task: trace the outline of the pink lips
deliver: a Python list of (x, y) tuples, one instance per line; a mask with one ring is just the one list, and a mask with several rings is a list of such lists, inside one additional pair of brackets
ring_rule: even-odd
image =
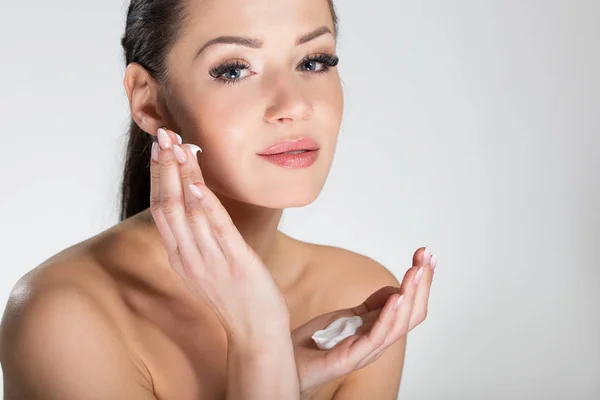
[[(311, 166), (316, 160), (319, 148), (316, 142), (308, 138), (302, 138), (294, 140), (289, 139), (281, 141), (269, 147), (257, 154), (272, 163), (289, 169), (304, 168)], [(289, 153), (287, 152), (303, 151), (299, 153)]]
[(307, 138), (301, 138), (297, 140), (287, 140), (281, 141), (269, 147), (258, 154), (259, 155), (270, 155), (279, 154), (291, 151), (308, 150), (318, 150), (319, 148), (316, 142), (311, 139)]

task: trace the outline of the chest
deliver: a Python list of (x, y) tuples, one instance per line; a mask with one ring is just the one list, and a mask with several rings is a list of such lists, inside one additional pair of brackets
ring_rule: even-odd
[[(138, 350), (151, 377), (156, 397), (161, 400), (220, 400), (225, 399), (227, 380), (227, 339), (218, 319), (209, 313), (199, 320), (202, 322), (190, 323), (165, 314), (165, 310), (155, 309), (150, 320), (139, 321), (136, 327), (136, 334)], [(292, 329), (315, 317), (319, 311), (309, 305), (317, 299), (304, 298), (302, 302), (292, 296), (289, 300), (291, 316)], [(311, 399), (318, 400), (330, 400), (339, 385), (339, 381), (334, 381), (320, 388)]]

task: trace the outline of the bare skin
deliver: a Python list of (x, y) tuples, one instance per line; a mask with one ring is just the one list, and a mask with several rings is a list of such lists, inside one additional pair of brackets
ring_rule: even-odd
[[(169, 265), (151, 216), (147, 210), (88, 240), (60, 252), (22, 278), (12, 294), (2, 324), (2, 347), (14, 339), (13, 334), (23, 334), (23, 312), (36, 309), (36, 297), (51, 298), (56, 291), (68, 289), (77, 294), (68, 300), (76, 300), (83, 296), (103, 313), (97, 317), (110, 321), (110, 329), (122, 356), (123, 379), (138, 387), (127, 392), (134, 398), (138, 391), (145, 392), (150, 398), (167, 399), (224, 399), (227, 343), (222, 327), (209, 309), (190, 294)], [(375, 290), (389, 284), (400, 286), (391, 273), (369, 258), (338, 248), (317, 245), (298, 241), (278, 231), (276, 235), (277, 251), (273, 258), (278, 264), (271, 267), (284, 272), (277, 279), (290, 310), (292, 329), (321, 314), (342, 308), (356, 306)], [(35, 383), (24, 384), (11, 381), (17, 362), (16, 357), (37, 357), (30, 346), (20, 352), (10, 352), (15, 358), (2, 357), (7, 399), (23, 398), (16, 388), (28, 387), (35, 392)], [(388, 349), (389, 357), (382, 357), (371, 365), (385, 364), (394, 366), (392, 387), (399, 383), (406, 342), (404, 337)], [(359, 397), (333, 397), (352, 374), (324, 385), (312, 395), (312, 399), (355, 398)], [(69, 324), (80, 324), (79, 329), (70, 325), (56, 331), (46, 326), (35, 333), (34, 341), (48, 341), (48, 334), (68, 334), (67, 330), (84, 329), (89, 321), (73, 317)], [(424, 247), (415, 252), (413, 265), (421, 265)], [(425, 270), (421, 285), (431, 284), (432, 272)], [(85, 349), (85, 345), (73, 347), (74, 353)], [(88, 355), (88, 361), (93, 362), (93, 353)], [(50, 307), (51, 312), (59, 311)]]
[[(197, 160), (206, 184), (218, 198), (244, 240), (260, 258), (283, 294), (289, 313), (291, 331), (320, 316), (338, 310), (354, 314), (374, 313), (386, 303), (384, 298), (364, 301), (380, 289), (388, 286), (396, 299), (401, 292), (407, 294), (402, 307), (406, 333), (425, 319), (433, 268), (424, 268), (421, 280), (411, 286), (420, 265), (430, 265), (431, 254), (418, 249), (401, 283), (388, 270), (370, 258), (346, 250), (298, 241), (277, 230), (283, 209), (310, 204), (321, 192), (332, 163), (343, 106), (341, 83), (336, 68), (323, 69), (325, 63), (304, 58), (317, 53), (335, 53), (334, 30), (327, 2), (320, 0), (233, 0), (227, 3), (209, 0), (188, 2), (186, 26), (167, 57), (170, 73), (168, 88), (160, 86), (144, 68), (132, 62), (126, 70), (124, 82), (133, 119), (142, 130), (153, 136), (163, 125), (183, 135), (183, 142), (200, 146), (204, 151)], [(60, 252), (22, 278), (13, 289), (0, 329), (0, 356), (5, 382), (5, 399), (224, 399), (226, 386), (228, 344), (224, 329), (210, 308), (191, 293), (171, 266), (151, 212), (146, 210), (96, 236)], [(301, 398), (348, 400), (397, 398), (407, 339), (396, 330), (391, 341), (364, 366), (304, 394)], [(309, 169), (285, 170), (261, 159), (256, 153), (280, 139), (308, 136), (319, 145), (319, 157)], [(233, 86), (207, 74), (213, 67), (238, 59), (248, 66), (233, 71), (244, 77)], [(261, 48), (230, 44), (214, 44), (195, 57), (202, 44), (219, 35), (241, 35), (262, 39)], [(277, 372), (282, 365), (272, 358), (251, 357), (238, 359), (240, 368)], [(304, 352), (301, 363), (315, 361), (314, 354)], [(321, 364), (313, 362), (309, 370), (320, 372)], [(368, 334), (369, 324), (365, 324), (360, 335)]]

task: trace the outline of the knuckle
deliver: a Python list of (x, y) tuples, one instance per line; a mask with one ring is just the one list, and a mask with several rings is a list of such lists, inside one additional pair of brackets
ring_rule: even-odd
[(201, 276), (199, 269), (195, 260), (191, 259), (189, 255), (185, 252), (181, 252), (179, 248), (177, 250), (177, 254), (180, 261), (182, 269), (187, 276), (194, 281), (198, 282)]
[(161, 168), (168, 168), (179, 165), (177, 160), (172, 156), (170, 157), (163, 157), (159, 159), (159, 164)]
[(158, 181), (160, 177), (160, 170), (161, 169), (152, 167), (150, 171), (150, 176), (152, 181)]
[(194, 175), (194, 172), (190, 170), (187, 168), (182, 168), (180, 172), (182, 182), (191, 183), (192, 183)]
[(216, 237), (220, 238), (224, 238), (227, 236), (228, 228), (227, 224), (224, 223), (220, 221), (216, 221), (213, 225), (213, 230)]
[(179, 196), (171, 195), (165, 195), (160, 198), (160, 207), (163, 213), (166, 214), (171, 214), (175, 212), (178, 208), (181, 203), (181, 200)]
[(195, 271), (193, 267), (193, 263), (186, 257), (181, 254), (181, 252), (179, 252), (179, 256), (180, 258), (183, 271), (191, 278), (195, 278)]
[(196, 205), (187, 203), (185, 205), (185, 214), (186, 218), (192, 221), (199, 221), (204, 219), (204, 215), (203, 211)]
[(161, 211), (161, 205), (159, 199), (155, 197), (151, 197), (150, 200), (150, 209), (151, 213), (155, 218), (160, 215)]

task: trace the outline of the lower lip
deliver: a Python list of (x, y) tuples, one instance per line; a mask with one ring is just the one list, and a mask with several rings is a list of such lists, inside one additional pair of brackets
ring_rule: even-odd
[(268, 161), (275, 164), (283, 167), (292, 169), (301, 168), (305, 168), (310, 166), (316, 161), (317, 155), (318, 150), (314, 150), (296, 154), (286, 154), (284, 153), (272, 155), (259, 155)]

